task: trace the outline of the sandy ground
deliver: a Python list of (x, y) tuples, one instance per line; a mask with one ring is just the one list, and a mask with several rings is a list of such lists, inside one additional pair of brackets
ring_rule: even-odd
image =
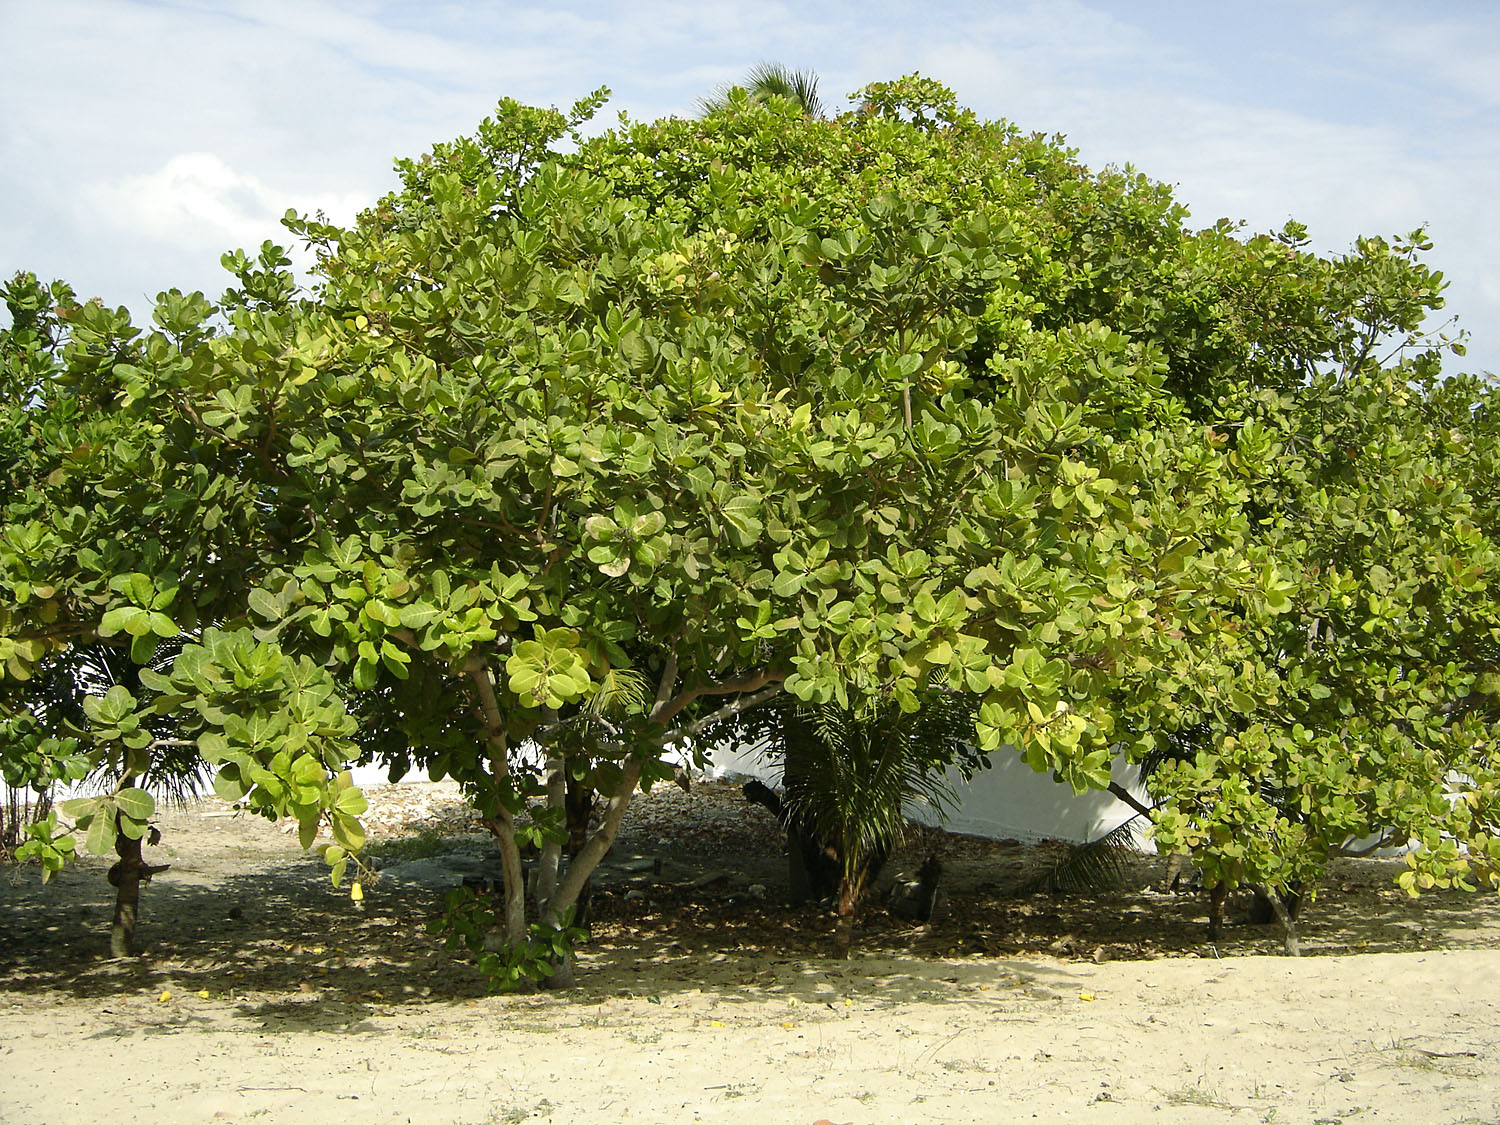
[[(1312, 957), (1274, 957), (1275, 936), (1234, 921), (1218, 948), (1202, 944), (1202, 897), (1156, 895), (1142, 880), (1108, 895), (1008, 899), (991, 887), (1047, 861), (1046, 850), (954, 843), (951, 915), (930, 928), (871, 918), (852, 960), (825, 958), (827, 918), (778, 905), (774, 825), (761, 823), (719, 798), (652, 797), (621, 841), (664, 860), (660, 871), (599, 891), (594, 941), (581, 952), (580, 988), (559, 995), (489, 996), (473, 968), (422, 933), (439, 891), (383, 878), (356, 908), (277, 827), (228, 816), (211, 802), (164, 818), (161, 856), (175, 865), (145, 892), (140, 958), (101, 962), (109, 903), (100, 863), (87, 862), (41, 889), (33, 871), (0, 873), (0, 1123), (11, 1125), (112, 1121), (608, 1122), (1174, 1122), (1500, 1122), (1500, 913), (1492, 896), (1441, 896), (1413, 908), (1389, 894), (1389, 864), (1339, 869), (1303, 928)], [(396, 864), (483, 845), (441, 792), (377, 800), (373, 852)], [(771, 880), (764, 896), (746, 880)]]

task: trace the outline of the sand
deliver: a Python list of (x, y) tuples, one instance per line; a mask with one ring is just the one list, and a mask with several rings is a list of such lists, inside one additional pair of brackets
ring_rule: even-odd
[[(1500, 945), (1491, 895), (1474, 897), (1468, 917), (1448, 905), (1429, 921), (1399, 925), (1442, 938), (1428, 949), (1284, 958), (1259, 934), (1208, 947), (1196, 939), (1148, 959), (1114, 959), (1131, 944), (1095, 944), (1091, 954), (963, 952), (975, 929), (965, 914), (962, 935), (910, 933), (910, 951), (893, 955), (896, 931), (877, 931), (849, 961), (820, 956), (803, 914), (774, 942), (765, 936), (787, 913), (773, 902), (726, 889), (713, 916), (695, 915), (672, 942), (659, 927), (643, 939), (623, 916), (623, 894), (608, 898), (598, 940), (581, 953), (578, 988), (562, 995), (490, 996), (472, 968), (421, 933), (433, 902), (388, 880), (374, 886), (358, 911), (277, 828), (204, 807), (177, 815), (173, 869), (146, 891), (142, 956), (122, 963), (97, 960), (108, 903), (97, 863), (65, 873), (57, 887), (37, 888), (34, 871), (0, 873), (6, 927), (0, 952), (0, 1123), (62, 1125), (77, 1122), (721, 1122), (802, 1123), (1076, 1121), (1099, 1122), (1500, 1122)], [(1389, 920), (1338, 937), (1308, 921), (1314, 949), (1357, 948)], [(1361, 892), (1365, 906), (1387, 902), (1384, 889)], [(922, 952), (952, 939), (957, 955)]]

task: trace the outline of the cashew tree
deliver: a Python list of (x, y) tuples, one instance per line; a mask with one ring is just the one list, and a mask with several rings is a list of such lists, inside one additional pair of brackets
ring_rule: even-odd
[[(494, 957), (519, 974), (569, 978), (555, 942), (638, 787), (669, 777), (712, 726), (780, 692), (856, 711), (881, 700), (912, 710), (931, 691), (973, 695), (978, 746), (1013, 753), (1079, 791), (1108, 787), (1115, 757), (1144, 757), (1171, 731), (1227, 716), (1260, 717), (1282, 697), (1258, 667), (1311, 579), (1290, 534), (1270, 534), (1261, 498), (1281, 465), (1254, 437), (1301, 418), (1213, 417), (1248, 372), (1256, 394), (1282, 394), (1341, 342), (1320, 332), (1329, 299), (1300, 279), (1332, 266), (1291, 247), (1278, 258), (1220, 228), (1194, 234), (1167, 189), (1131, 172), (1090, 173), (1063, 145), (973, 116), (937, 83), (915, 77), (866, 87), (851, 114), (818, 120), (784, 98), (736, 99), (701, 120), (630, 123), (587, 141), (575, 132), (605, 99), (601, 90), (564, 113), (505, 102), (474, 133), (397, 164), (400, 186), (347, 227), (289, 214), (285, 224), (318, 255), (313, 290), (299, 292), (280, 248), (224, 256), (235, 283), (218, 302), (165, 293), (147, 334), (99, 306), (58, 300), (57, 336), (18, 346), (4, 441), (22, 433), (0, 551), (0, 660), (15, 681), (76, 637), (142, 637), (186, 634), (211, 653), (148, 682), (156, 707), (190, 712), (224, 795), (334, 826), (338, 864), (358, 843), (356, 805), (338, 775), (350, 739), (371, 757), (461, 781), (499, 845), (506, 879)], [(230, 650), (276, 654), (285, 691), (321, 699), (329, 721), (243, 731), (214, 674), (239, 684)], [(600, 822), (564, 862), (568, 783), (605, 796)], [(39, 368), (75, 412), (54, 433), (24, 378)], [(1300, 320), (1267, 313), (1263, 271)], [(1438, 877), (1461, 860), (1436, 846), (1420, 870)], [(520, 850), (530, 840), (541, 852), (528, 897)], [(1357, 277), (1338, 298), (1361, 308)]]

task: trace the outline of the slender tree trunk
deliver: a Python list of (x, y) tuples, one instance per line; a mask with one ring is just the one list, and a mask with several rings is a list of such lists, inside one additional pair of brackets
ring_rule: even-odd
[(142, 842), (140, 838), (131, 838), (121, 831), (116, 838), (116, 850), (120, 860), (111, 868), (109, 879), (116, 887), (116, 901), (110, 941), (111, 957), (124, 958), (133, 956), (142, 869)]
[(465, 667), (475, 685), (485, 729), (486, 745), (491, 777), (497, 790), (498, 818), (485, 821), (500, 848), (505, 897), (504, 938), (509, 944), (527, 940), (526, 893), (519, 849), (516, 842), (513, 816), (505, 804), (503, 791), (509, 788), (508, 734), (499, 709), (494, 682), (487, 664), (481, 657), (471, 656)]
[[(613, 843), (640, 777), (641, 763), (633, 757), (626, 761), (614, 794), (609, 798), (600, 827), (571, 860), (541, 919), (544, 923), (558, 929), (569, 909), (575, 905), (586, 883)], [(678, 672), (676, 654), (669, 654), (662, 672), (651, 714), (652, 719), (665, 721), (690, 702), (692, 697), (679, 698), (674, 711), (673, 698)], [(569, 988), (573, 982), (573, 959), (570, 955), (555, 970), (547, 985), (553, 988)]]
[(1265, 887), (1264, 891), (1271, 904), (1277, 918), (1283, 926), (1284, 952), (1289, 956), (1300, 956), (1300, 944), (1298, 939), (1296, 918), (1281, 894), (1272, 887)]
[(1210, 888), (1210, 910), (1208, 928), (1208, 936), (1211, 941), (1216, 941), (1221, 939), (1223, 935), (1224, 913), (1228, 890), (1228, 884), (1222, 880)]
[[(552, 899), (557, 891), (561, 858), (563, 851), (563, 840), (553, 839), (544, 844), (537, 869), (535, 895), (539, 916), (546, 916)], [(553, 755), (546, 761), (544, 775), (546, 806), (549, 810), (556, 810), (561, 814), (565, 812), (566, 798), (566, 777), (563, 758)]]
[(849, 958), (853, 945), (853, 926), (856, 902), (854, 881), (846, 875), (840, 882), (835, 933), (835, 955), (841, 958)]
[(601, 824), (575, 858), (570, 862), (557, 890), (551, 914), (557, 919), (576, 902), (584, 884), (613, 844), (640, 777), (641, 763), (632, 759), (624, 765), (616, 793), (609, 798)]
[(503, 812), (499, 819), (485, 818), (483, 822), (497, 843), (501, 854), (501, 865), (504, 888), (504, 925), (503, 936), (506, 943), (524, 940), (528, 935), (526, 893), (524, 874), (519, 848), (515, 839), (513, 822), (508, 813)]
[[(577, 902), (580, 894), (595, 869), (613, 844), (640, 777), (641, 764), (633, 759), (625, 764), (616, 792), (609, 800), (600, 826), (569, 864), (542, 918), (544, 924), (561, 929), (563, 918)], [(547, 984), (548, 988), (568, 988), (573, 984), (573, 959), (571, 955), (557, 966)]]

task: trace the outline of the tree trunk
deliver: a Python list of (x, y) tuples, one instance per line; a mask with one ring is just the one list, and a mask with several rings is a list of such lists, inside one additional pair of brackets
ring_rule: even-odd
[(505, 897), (505, 940), (510, 943), (522, 942), (529, 936), (526, 915), (526, 891), (519, 850), (515, 839), (514, 820), (504, 802), (505, 791), (509, 786), (508, 736), (498, 705), (493, 678), (484, 660), (472, 655), (465, 666), (475, 685), (485, 728), (485, 740), (491, 775), (497, 791), (499, 811), (498, 819), (484, 821), (500, 848)]
[[(1276, 912), (1266, 888), (1260, 885), (1253, 885), (1252, 889), (1254, 897), (1252, 902), (1249, 919), (1252, 924), (1265, 925), (1277, 920)], [(1303, 881), (1293, 880), (1280, 892), (1288, 915), (1294, 922), (1298, 919), (1303, 898)]]
[(1224, 911), (1228, 890), (1228, 884), (1222, 880), (1210, 887), (1210, 910), (1208, 928), (1208, 934), (1210, 941), (1217, 941), (1223, 937)]
[(519, 849), (515, 839), (513, 823), (508, 815), (497, 821), (485, 821), (500, 850), (504, 896), (504, 935), (508, 944), (524, 940), (528, 935), (525, 879)]
[[(568, 841), (565, 852), (571, 865), (587, 843), (596, 796), (595, 790), (585, 781), (576, 780), (570, 775), (566, 781), (565, 801)], [(574, 925), (586, 931), (590, 931), (592, 906), (592, 875), (585, 881), (579, 894), (574, 913)]]
[(840, 881), (835, 932), (835, 956), (842, 958), (849, 958), (853, 945), (853, 925), (856, 902), (854, 881), (847, 876)]
[[(561, 859), (563, 852), (563, 840), (549, 839), (543, 844), (536, 874), (535, 897), (539, 916), (545, 917), (557, 889)], [(547, 809), (564, 814), (566, 802), (566, 779), (563, 758), (554, 755), (547, 759), (544, 769), (544, 779)]]
[[(561, 929), (566, 914), (577, 902), (590, 877), (613, 843), (639, 780), (641, 769), (639, 761), (631, 760), (626, 763), (616, 791), (609, 799), (601, 825), (570, 862), (542, 918), (544, 924)], [(567, 988), (573, 985), (573, 958), (569, 956), (555, 967), (553, 974), (545, 984), (550, 988)]]
[(120, 860), (109, 871), (109, 880), (116, 888), (116, 902), (110, 941), (111, 957), (124, 958), (133, 956), (142, 869), (142, 842), (140, 838), (131, 838), (121, 831), (116, 838), (116, 850)]
[(616, 792), (610, 797), (600, 826), (570, 863), (560, 883), (550, 912), (554, 922), (576, 903), (583, 886), (613, 844), (640, 777), (641, 763), (632, 759), (625, 764)]
[(1284, 949), (1287, 956), (1300, 956), (1300, 946), (1297, 933), (1297, 923), (1293, 911), (1289, 909), (1286, 901), (1274, 888), (1266, 887), (1265, 892), (1277, 917), (1283, 927)]
[(543, 983), (543, 987), (549, 990), (564, 990), (573, 987), (575, 983), (575, 975), (574, 971), (575, 959), (571, 951), (559, 961), (553, 962), (553, 970)]

